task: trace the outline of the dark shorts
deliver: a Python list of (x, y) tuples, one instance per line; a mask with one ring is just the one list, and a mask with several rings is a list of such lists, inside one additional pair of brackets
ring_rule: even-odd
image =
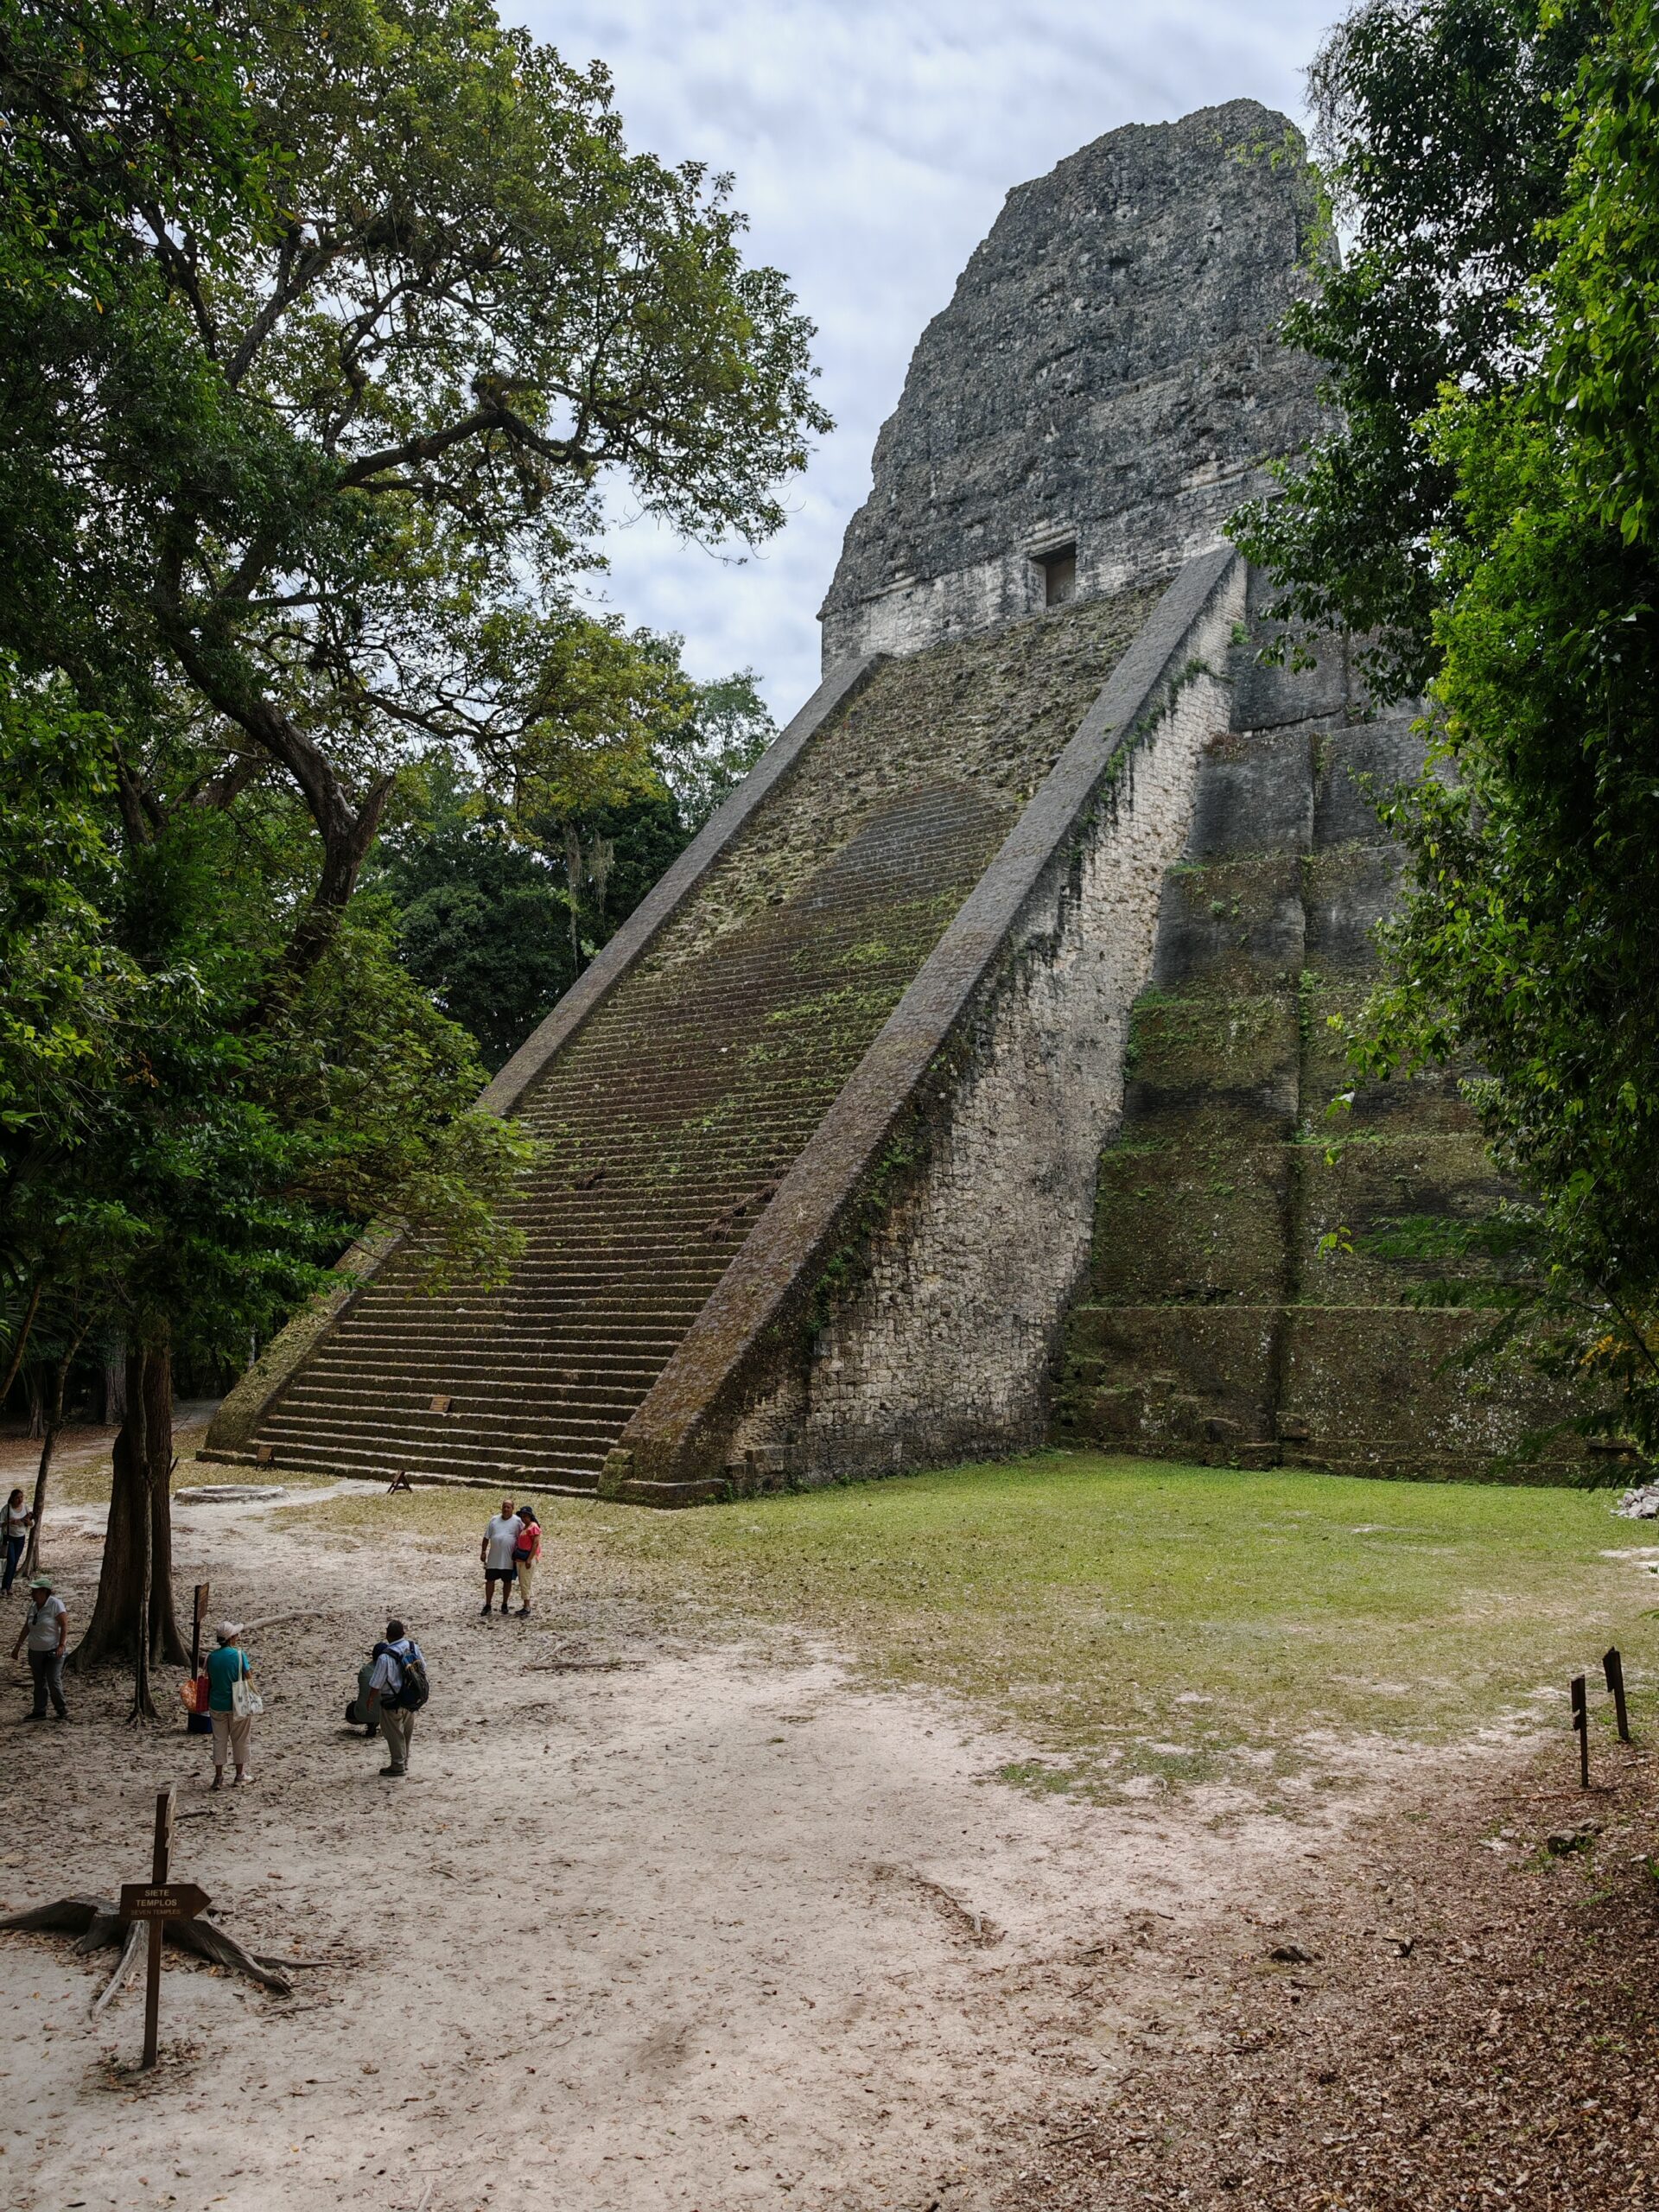
[(486, 1567), (485, 1571), (486, 1585), (499, 1581), (512, 1583), (517, 1580), (517, 1567)]

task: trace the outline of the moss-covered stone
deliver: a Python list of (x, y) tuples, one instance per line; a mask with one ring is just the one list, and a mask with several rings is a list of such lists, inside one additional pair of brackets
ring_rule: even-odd
[(1130, 1087), (1128, 1118), (1136, 1122), (1203, 1109), (1224, 1094), (1237, 1112), (1262, 1119), (1288, 1134), (1294, 1125), (1300, 1096), (1298, 1002), (1289, 992), (1243, 995), (1189, 992), (1174, 995), (1160, 991), (1143, 996), (1133, 1014), (1124, 1071)]
[[(1471, 1223), (1489, 1215), (1507, 1191), (1478, 1134), (1416, 1128), (1396, 1135), (1354, 1137), (1332, 1148), (1313, 1143), (1301, 1147), (1301, 1182), (1298, 1215), (1300, 1295), (1316, 1304), (1400, 1304), (1417, 1287), (1439, 1277), (1478, 1280), (1491, 1275), (1491, 1267), (1478, 1257), (1442, 1254), (1412, 1256), (1405, 1225), (1411, 1221)], [(1371, 1245), (1386, 1236), (1395, 1249), (1378, 1253)]]
[(1236, 1117), (1224, 1112), (1192, 1116), (1175, 1135), (1147, 1142), (1124, 1141), (1102, 1156), (1091, 1277), (1091, 1296), (1132, 1306), (1155, 1301), (1259, 1303), (1285, 1295), (1286, 1231), (1290, 1153), (1282, 1141), (1242, 1141)]
[(1276, 1306), (1106, 1306), (1090, 1304), (1074, 1310), (1056, 1401), (1056, 1432), (1067, 1440), (1092, 1441), (1134, 1451), (1224, 1461), (1240, 1451), (1269, 1449), (1274, 1441), (1275, 1365), (1283, 1309)]
[(1490, 1317), (1463, 1312), (1357, 1306), (1294, 1307), (1287, 1316), (1279, 1430), (1293, 1462), (1360, 1471), (1520, 1479), (1564, 1479), (1586, 1467), (1584, 1446), (1560, 1430), (1560, 1399), (1520, 1360), (1468, 1369), (1459, 1362)]
[(1302, 966), (1303, 923), (1300, 860), (1294, 853), (1273, 852), (1184, 866), (1170, 873), (1164, 886), (1154, 973), (1154, 986), (1166, 993), (1194, 987), (1235, 995), (1292, 986)]
[(1505, 1196), (1454, 1068), (1427, 1069), (1386, 1084), (1356, 1080), (1346, 1039), (1376, 978), (1376, 927), (1397, 897), (1402, 856), (1381, 839), (1374, 799), (1421, 767), (1425, 741), (1409, 709), (1349, 724), (1323, 699), (1314, 716), (1218, 739), (1207, 753), (1186, 861), (1165, 879), (1154, 982), (1132, 1014), (1122, 1129), (1100, 1160), (1095, 1237), (1087, 1284), (1066, 1329), (1056, 1400), (1055, 1433), (1150, 1452), (1240, 1459), (1278, 1455), (1351, 1471), (1566, 1480), (1582, 1470), (1577, 1446), (1557, 1440), (1525, 1451), (1570, 1408), (1521, 1360), (1475, 1373), (1459, 1362), (1492, 1317), (1421, 1303), (1427, 1285), (1449, 1277), (1477, 1281), (1491, 1271), (1480, 1257), (1434, 1249), (1421, 1224), (1473, 1223)]

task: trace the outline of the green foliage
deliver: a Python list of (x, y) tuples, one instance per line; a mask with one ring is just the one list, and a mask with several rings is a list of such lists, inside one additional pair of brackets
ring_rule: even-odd
[[(1624, 1429), (1659, 1447), (1659, 516), (1652, 432), (1659, 392), (1659, 29), (1648, 6), (1615, 0), (1605, 6), (1549, 9), (1538, 25), (1516, 17), (1501, 81), (1527, 82), (1544, 55), (1583, 54), (1573, 85), (1548, 102), (1548, 149), (1488, 148), (1492, 180), (1473, 204), (1535, 208), (1526, 252), (1508, 259), (1509, 300), (1474, 330), (1432, 405), (1408, 383), (1395, 399), (1397, 445), (1419, 455), (1440, 487), (1431, 507), (1403, 508), (1393, 536), (1421, 590), (1397, 665), (1431, 673), (1438, 744), (1427, 776), (1384, 809), (1412, 859), (1408, 897), (1382, 937), (1390, 979), (1368, 1011), (1355, 1051), (1362, 1071), (1386, 1076), (1427, 1059), (1478, 1067), (1467, 1087), (1497, 1156), (1527, 1194), (1495, 1224), (1507, 1242), (1484, 1302), (1547, 1332), (1547, 1356), (1603, 1397), (1584, 1426)], [(1344, 170), (1365, 189), (1372, 118), (1361, 103)], [(1317, 486), (1297, 495), (1333, 530), (1342, 524), (1338, 503)], [(1377, 197), (1375, 224), (1408, 228), (1410, 200)], [(1367, 602), (1337, 579), (1336, 610), (1363, 620)], [(1532, 201), (1511, 189), (1519, 174), (1550, 182)], [(1423, 89), (1426, 132), (1445, 95)], [(1408, 121), (1410, 86), (1392, 85)]]
[(131, 223), (147, 207), (167, 207), (197, 236), (222, 236), (264, 199), (266, 183), (236, 56), (222, 32), (218, 7), (181, 0), (160, 8), (109, 0), (0, 0), (0, 110), (6, 118), (5, 162), (0, 173), (0, 296), (38, 307), (54, 294), (105, 305), (118, 296), (132, 254)]
[(406, 774), (372, 864), (369, 880), (392, 901), (400, 957), (442, 1011), (472, 1033), (489, 1068), (499, 1068), (542, 1019), (758, 758), (775, 730), (749, 671), (698, 685), (677, 674), (677, 639), (650, 640), (652, 652), (667, 658), (676, 688), (676, 710), (668, 727), (644, 726), (639, 758), (613, 787), (595, 778), (566, 795), (567, 816), (512, 809), (511, 777), (480, 779), (439, 755)]
[[(663, 724), (677, 679), (658, 652), (573, 605), (575, 579), (593, 566), (603, 481), (620, 474), (646, 508), (688, 531), (764, 536), (783, 519), (776, 485), (804, 464), (805, 435), (826, 423), (810, 396), (809, 331), (777, 271), (746, 266), (725, 181), (627, 150), (602, 67), (575, 70), (476, 0), (288, 0), (217, 7), (206, 88), (187, 75), (166, 145), (188, 132), (217, 189), (137, 145), (158, 99), (133, 24), (189, 55), (199, 14), (173, 0), (135, 12), (73, 0), (22, 17), (32, 60), (0, 80), (8, 128), (51, 175), (81, 188), (83, 108), (112, 119), (118, 156), (95, 169), (99, 260), (90, 283), (54, 281), (82, 230), (39, 234), (44, 187), (14, 201), (16, 254), (47, 253), (46, 276), (0, 295), (10, 440), (0, 474), (0, 633), (29, 669), (55, 668), (122, 727), (122, 788), (136, 821), (151, 807), (155, 734), (188, 721), (230, 789), (273, 780), (301, 796), (321, 845), (321, 859), (285, 954), (295, 969), (316, 957), (348, 901), (400, 763), (433, 743), (510, 760), (512, 779), (607, 804), (624, 796), (640, 723)], [(226, 111), (197, 112), (216, 87)]]
[(106, 842), (104, 807), (114, 779), (109, 734), (99, 719), (77, 712), (61, 683), (26, 685), (13, 669), (0, 664), (0, 1131), (11, 1144), (48, 1122), (76, 1114), (76, 1086), (120, 1006), (138, 983), (137, 973), (108, 941), (102, 909), (113, 892), (117, 859)]
[(519, 841), (505, 812), (480, 788), (476, 779), (439, 758), (405, 779), (371, 864), (366, 884), (390, 903), (400, 959), (441, 1010), (472, 1034), (488, 1068), (499, 1069), (573, 981), (561, 872), (541, 851)]
[(608, 478), (681, 530), (762, 537), (783, 518), (777, 490), (825, 419), (810, 398), (809, 330), (777, 271), (747, 266), (726, 181), (627, 149), (601, 65), (577, 70), (472, 0), (0, 0), (0, 798), (10, 878), (0, 902), (0, 1129), (5, 1151), (4, 1254), (23, 1313), (46, 1282), (98, 1299), (131, 1342), (230, 1358), (278, 1322), (348, 1236), (374, 1217), (410, 1224), (432, 1265), (496, 1280), (512, 1247), (499, 1205), (525, 1149), (513, 1130), (469, 1109), (483, 1075), (470, 1039), (397, 963), (398, 918), (356, 887), (398, 772), (442, 759), (481, 762), (501, 802), (567, 851), (573, 963), (620, 889), (613, 817), (673, 817), (656, 750), (690, 737), (698, 703), (671, 647), (579, 607)]
[(501, 1211), (515, 1178), (532, 1157), (532, 1146), (515, 1126), (475, 1107), (483, 1072), (472, 1037), (435, 1008), (397, 958), (391, 912), (371, 899), (359, 899), (300, 995), (286, 1004), (260, 1043), (250, 1084), (263, 1109), (289, 1129), (296, 1155), (287, 1192), (320, 1220), (357, 1226), (371, 1220), (413, 1228), (424, 1256), (424, 1281), (434, 1289), (461, 1277), (486, 1286), (500, 1282), (523, 1247), (522, 1233), (505, 1225)]
[[(501, 1203), (529, 1148), (513, 1127), (473, 1108), (483, 1077), (470, 1038), (442, 1016), (395, 961), (389, 915), (359, 900), (303, 981), (259, 1022), (248, 1019), (283, 931), (307, 845), (298, 809), (267, 802), (256, 842), (245, 819), (216, 809), (185, 811), (118, 866), (107, 833), (84, 809), (108, 784), (97, 727), (69, 715), (53, 773), (54, 725), (34, 700), (1, 723), (0, 810), (13, 858), (49, 853), (58, 928), (51, 971), (62, 1007), (43, 1022), (34, 965), (10, 963), (0, 977), (0, 1071), (10, 1110), (0, 1128), (5, 1175), (0, 1236), (16, 1330), (32, 1310), (35, 1357), (66, 1329), (171, 1346), (197, 1362), (241, 1362), (251, 1334), (268, 1335), (325, 1275), (340, 1247), (371, 1218), (407, 1224), (417, 1233), (432, 1279), (499, 1280), (520, 1241), (502, 1222)], [(39, 916), (38, 874), (9, 868), (0, 930)]]
[(1338, 226), (1352, 238), (1344, 264), (1319, 267), (1313, 296), (1291, 311), (1283, 335), (1321, 363), (1338, 417), (1307, 454), (1280, 466), (1281, 493), (1241, 509), (1229, 533), (1280, 585), (1272, 612), (1290, 626), (1281, 654), (1309, 650), (1310, 634), (1338, 626), (1357, 632), (1362, 665), (1382, 697), (1421, 692), (1439, 662), (1431, 632), (1443, 589), (1433, 543), (1461, 528), (1455, 470), (1422, 425), (1446, 384), (1482, 393), (1503, 385), (1524, 362), (1525, 289), (1548, 258), (1536, 226), (1560, 207), (1567, 162), (1554, 101), (1571, 85), (1584, 44), (1583, 15), (1563, 10), (1541, 26), (1535, 0), (1363, 0), (1329, 35), (1309, 74), (1316, 124), (1313, 143)]
[(737, 786), (777, 735), (775, 722), (760, 694), (754, 671), (747, 670), (693, 686), (687, 716), (661, 765), (661, 773), (674, 795), (680, 817), (689, 833), (699, 830)]

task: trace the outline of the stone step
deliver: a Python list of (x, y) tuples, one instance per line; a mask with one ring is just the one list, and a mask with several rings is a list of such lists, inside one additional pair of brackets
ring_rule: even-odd
[(579, 1445), (569, 1449), (500, 1450), (480, 1441), (461, 1441), (454, 1448), (440, 1452), (393, 1433), (350, 1431), (337, 1435), (266, 1436), (263, 1430), (255, 1436), (256, 1447), (270, 1446), (275, 1464), (327, 1464), (345, 1471), (356, 1467), (393, 1473), (405, 1468), (438, 1474), (464, 1471), (491, 1474), (499, 1481), (539, 1471), (556, 1477), (591, 1473), (595, 1478), (607, 1450)]
[(395, 1433), (440, 1451), (454, 1440), (537, 1448), (550, 1433), (587, 1444), (601, 1438), (612, 1440), (626, 1423), (628, 1408), (585, 1407), (555, 1408), (531, 1402), (443, 1414), (386, 1400), (335, 1401), (288, 1399), (271, 1409), (259, 1427), (261, 1440), (272, 1440), (279, 1434), (311, 1436)]
[[(952, 788), (947, 804), (928, 788), (879, 798), (857, 845), (828, 860), (808, 887), (722, 929), (714, 953), (636, 966), (571, 1039), (518, 1109), (546, 1151), (508, 1209), (526, 1247), (503, 1291), (428, 1296), (419, 1288), (420, 1253), (396, 1255), (329, 1332), (261, 1426), (259, 1440), (319, 1465), (367, 1464), (465, 1480), (509, 1481), (507, 1461), (596, 1471), (697, 1317), (944, 925), (946, 910), (968, 892), (1003, 832), (994, 806)], [(432, 1395), (453, 1400), (447, 1414), (431, 1412)]]
[(541, 1471), (511, 1470), (470, 1472), (405, 1467), (397, 1461), (373, 1461), (360, 1454), (343, 1455), (296, 1449), (279, 1451), (267, 1461), (255, 1455), (201, 1451), (197, 1458), (217, 1464), (243, 1465), (257, 1464), (271, 1469), (330, 1474), (340, 1478), (384, 1480), (389, 1484), (399, 1473), (406, 1473), (414, 1485), (474, 1489), (504, 1495), (518, 1493), (588, 1498), (597, 1494), (598, 1471), (574, 1466)]

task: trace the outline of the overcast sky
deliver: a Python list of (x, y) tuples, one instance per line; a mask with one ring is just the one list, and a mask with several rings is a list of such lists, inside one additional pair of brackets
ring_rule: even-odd
[(788, 493), (789, 524), (755, 555), (721, 560), (624, 512), (610, 540), (609, 602), (629, 620), (684, 633), (688, 667), (701, 677), (752, 665), (779, 720), (794, 712), (818, 678), (818, 609), (848, 518), (867, 494), (875, 432), (898, 400), (912, 348), (1014, 187), (1121, 124), (1173, 119), (1198, 107), (1249, 95), (1300, 118), (1303, 71), (1338, 0), (1178, 0), (1164, 8), (1090, 7), (1082, 0), (497, 0), (504, 20), (521, 20), (575, 63), (601, 56), (611, 67), (630, 143), (671, 161), (694, 158), (735, 174), (735, 201), (751, 218), (751, 256), (785, 270), (818, 331), (819, 393), (838, 425)]

